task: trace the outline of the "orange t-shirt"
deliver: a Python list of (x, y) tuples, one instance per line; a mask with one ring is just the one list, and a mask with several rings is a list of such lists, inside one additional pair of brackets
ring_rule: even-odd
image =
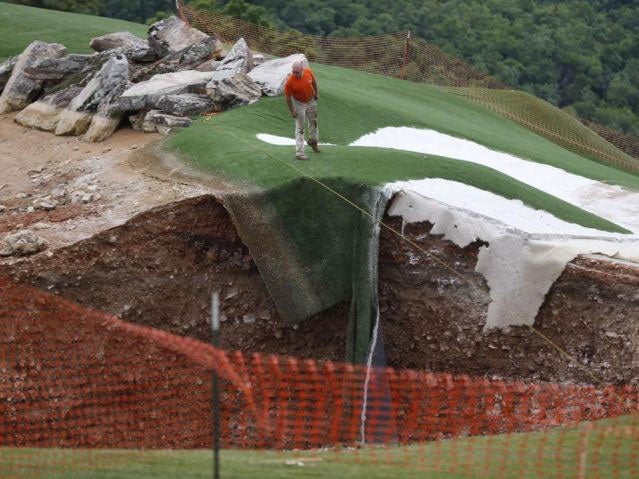
[(291, 73), (285, 85), (284, 91), (286, 96), (292, 96), (297, 100), (305, 103), (311, 100), (315, 95), (315, 91), (312, 84), (314, 77), (314, 75), (311, 69), (307, 67), (303, 69), (303, 73), (301, 78), (297, 78), (294, 74)]

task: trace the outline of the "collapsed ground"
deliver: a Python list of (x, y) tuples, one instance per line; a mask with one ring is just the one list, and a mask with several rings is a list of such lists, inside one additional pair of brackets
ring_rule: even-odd
[[(26, 199), (14, 199), (19, 192), (30, 194), (43, 186), (29, 180), (26, 160), (34, 171), (45, 166), (51, 184), (92, 173), (103, 194), (95, 203), (64, 211), (0, 213), (0, 226), (5, 232), (22, 225), (41, 223), (39, 233), (52, 242), (49, 250), (29, 259), (2, 261), (0, 274), (132, 321), (209, 341), (209, 292), (219, 288), (222, 294), (222, 340), (225, 347), (247, 351), (259, 351), (336, 360), (344, 357), (349, 304), (342, 303), (294, 327), (281, 320), (246, 246), (242, 243), (227, 211), (211, 193), (211, 185), (202, 186), (170, 165), (149, 170), (135, 153), (149, 137), (125, 128), (99, 147), (31, 130), (26, 134), (5, 115), (2, 128), (16, 128), (10, 144), (0, 143), (5, 151), (13, 151), (11, 186), (0, 189), (0, 203), (14, 207)], [(464, 373), (555, 380), (592, 380), (523, 326), (504, 331), (483, 332), (488, 295), (484, 279), (474, 271), (479, 243), (462, 249), (429, 233), (430, 224), (409, 224), (403, 231), (413, 242), (452, 265), (480, 285), (483, 295), (469, 295), (468, 287), (427, 256), (384, 229), (381, 234), (379, 282), (381, 314), (389, 365)], [(639, 378), (637, 359), (639, 340), (632, 320), (639, 305), (639, 273), (634, 266), (595, 257), (581, 257), (570, 263), (550, 292), (535, 325), (601, 378), (614, 382), (637, 382)], [(88, 147), (99, 148), (100, 161), (89, 161)], [(400, 219), (385, 217), (385, 221), (397, 229), (402, 227)], [(100, 164), (98, 172), (79, 167)]]
[[(4, 142), (10, 181), (0, 191), (2, 233), (31, 227), (49, 242), (49, 250), (28, 260), (4, 259), (0, 272), (130, 320), (206, 339), (210, 289), (222, 289), (225, 347), (335, 359), (343, 359), (349, 305), (344, 301), (292, 328), (278, 314), (261, 277), (255, 263), (219, 198), (227, 186), (218, 176), (243, 182), (245, 187), (278, 191), (264, 203), (296, 211), (309, 192), (285, 164), (291, 157), (289, 149), (259, 144), (255, 133), (290, 134), (290, 123), (281, 100), (262, 100), (257, 104), (202, 122), (171, 139), (165, 148), (214, 173), (206, 181), (187, 175), (187, 166), (175, 161), (160, 165), (151, 148), (139, 148), (152, 139), (124, 129), (103, 145), (89, 147), (79, 142), (16, 129), (11, 116), (3, 117)], [(323, 138), (338, 145), (325, 148), (322, 160), (303, 165), (304, 173), (331, 180), (351, 194), (354, 182), (361, 182), (359, 192), (393, 180), (429, 177), (456, 179), (552, 213), (564, 220), (607, 231), (624, 231), (620, 226), (552, 197), (494, 170), (436, 156), (347, 146), (352, 141), (380, 127), (409, 125), (436, 129), (591, 178), (631, 187), (638, 185), (637, 177), (573, 154), (481, 108), (434, 88), (318, 65), (317, 72), (323, 89), (320, 116)], [(484, 333), (485, 309), (490, 300), (484, 278), (475, 272), (479, 242), (462, 249), (430, 233), (430, 223), (400, 224), (398, 219), (383, 217), (428, 252), (411, 249), (384, 230), (381, 237), (379, 283), (381, 315), (387, 355), (393, 366), (547, 379), (592, 380), (525, 327)], [(634, 266), (602, 259), (580, 258), (572, 262), (550, 292), (535, 325), (606, 381), (637, 381), (637, 337), (633, 322), (637, 299), (632, 292), (637, 276)], [(315, 192), (303, 212), (321, 225), (338, 219), (316, 205), (326, 203)], [(48, 209), (36, 204), (62, 185), (79, 199)], [(433, 254), (472, 280), (472, 290), (428, 255)], [(301, 244), (331, 246), (320, 236), (301, 235)], [(285, 278), (291, 270), (280, 265), (283, 286), (298, 286), (297, 278)], [(338, 209), (342, 227), (352, 221)], [(296, 232), (295, 220), (283, 231)]]

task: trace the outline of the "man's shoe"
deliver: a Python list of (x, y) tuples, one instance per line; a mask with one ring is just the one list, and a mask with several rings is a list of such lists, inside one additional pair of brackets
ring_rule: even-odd
[(297, 153), (295, 158), (298, 160), (305, 161), (309, 160), (309, 158), (303, 153), (299, 153), (298, 155)]
[(314, 153), (320, 153), (321, 151), (318, 146), (318, 143), (315, 141), (310, 141), (309, 139), (308, 143), (311, 147)]

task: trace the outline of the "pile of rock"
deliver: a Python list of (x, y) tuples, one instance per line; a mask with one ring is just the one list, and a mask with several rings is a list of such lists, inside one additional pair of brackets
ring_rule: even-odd
[(90, 55), (68, 54), (64, 45), (35, 41), (21, 54), (0, 64), (0, 113), (21, 110), (14, 120), (25, 126), (53, 132), (57, 135), (83, 136), (86, 141), (102, 141), (111, 135), (127, 117), (133, 127), (148, 132), (168, 132), (177, 127), (188, 127), (191, 123), (190, 117), (207, 112), (218, 112), (257, 101), (264, 95), (273, 96), (282, 94), (283, 85), (294, 61), (308, 62), (303, 54), (267, 61), (252, 53), (244, 39), (240, 39), (229, 52), (225, 52), (219, 40), (191, 27), (175, 16), (150, 26), (147, 40), (141, 39), (128, 32), (115, 33), (92, 39), (89, 45), (97, 52)]

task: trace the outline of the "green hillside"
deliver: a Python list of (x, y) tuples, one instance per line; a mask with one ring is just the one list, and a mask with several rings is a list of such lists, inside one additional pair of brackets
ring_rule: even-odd
[(94, 51), (89, 48), (89, 42), (91, 38), (109, 33), (123, 31), (129, 31), (143, 38), (146, 37), (147, 26), (120, 20), (41, 9), (0, 2), (0, 59), (21, 53), (28, 44), (35, 40), (63, 43), (70, 53), (90, 53)]

